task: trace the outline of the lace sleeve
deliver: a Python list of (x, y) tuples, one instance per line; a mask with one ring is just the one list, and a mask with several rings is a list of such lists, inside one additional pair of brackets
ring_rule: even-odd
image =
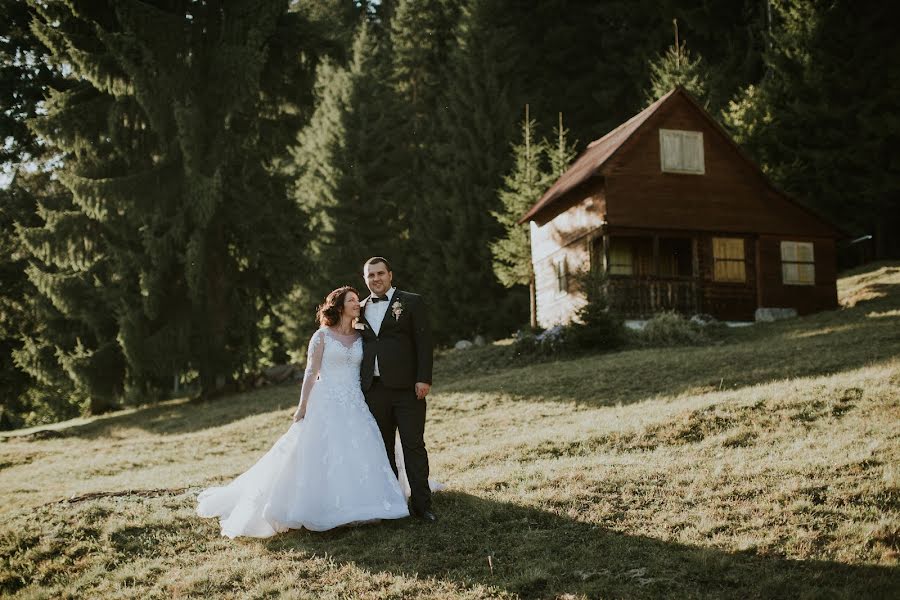
[(319, 330), (314, 333), (310, 340), (308, 347), (307, 359), (303, 382), (301, 390), (301, 398), (300, 405), (303, 406), (306, 402), (318, 376), (322, 363), (324, 352), (325, 340), (323, 331)]

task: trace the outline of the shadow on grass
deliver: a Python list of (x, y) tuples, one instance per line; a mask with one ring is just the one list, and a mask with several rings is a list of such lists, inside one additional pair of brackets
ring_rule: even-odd
[(623, 534), (541, 510), (479, 498), (465, 493), (445, 492), (435, 497), (436, 510), (443, 518), (436, 524), (426, 524), (408, 519), (318, 533), (297, 530), (262, 542), (270, 552), (299, 550), (353, 563), (365, 570), (447, 580), (468, 586), (482, 584), (531, 598), (578, 594), (594, 597), (634, 598), (639, 597), (889, 597), (900, 589), (900, 569), (876, 566), (849, 565), (832, 561), (792, 560), (750, 552), (736, 553)]
[[(485, 373), (473, 365), (463, 369), (458, 356), (448, 355), (445, 367), (437, 366), (435, 400), (443, 393), (508, 394), (522, 399), (561, 401), (590, 406), (605, 406), (635, 403), (658, 396), (738, 388), (788, 378), (818, 376), (850, 370), (900, 355), (900, 284), (871, 284), (867, 291), (875, 298), (861, 302), (852, 308), (830, 311), (790, 321), (757, 325), (728, 332), (726, 342), (716, 346), (639, 349), (522, 366), (511, 366)], [(298, 385), (283, 385), (201, 402), (176, 401), (104, 417), (88, 423), (54, 430), (42, 430), (28, 437), (35, 439), (63, 437), (97, 438), (107, 436), (112, 429), (136, 427), (160, 435), (188, 433), (224, 425), (244, 418), (281, 409), (289, 411), (299, 397)]]
[(821, 376), (851, 370), (900, 356), (900, 289), (881, 290), (881, 285), (872, 287), (884, 297), (860, 303), (854, 308), (831, 311), (783, 322), (756, 325), (727, 332), (725, 341), (719, 345), (691, 347), (646, 348), (531, 365), (482, 375), (475, 374), (445, 387), (436, 387), (442, 392), (477, 393), (504, 393), (517, 398), (540, 401), (553, 400), (589, 406), (606, 406), (639, 402), (658, 396), (705, 393), (722, 389), (733, 389), (791, 378)]
[(158, 405), (102, 416), (90, 422), (57, 429), (42, 429), (23, 437), (34, 440), (70, 437), (93, 439), (106, 437), (114, 430), (122, 428), (138, 428), (159, 435), (171, 435), (189, 433), (213, 427), (219, 427), (249, 417), (278, 410), (284, 410), (286, 424), (292, 408), (299, 397), (299, 385), (291, 384), (270, 387), (240, 394), (206, 401), (184, 399), (165, 402)]

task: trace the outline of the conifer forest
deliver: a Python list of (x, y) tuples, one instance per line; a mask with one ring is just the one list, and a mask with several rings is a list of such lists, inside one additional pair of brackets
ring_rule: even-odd
[(777, 186), (848, 233), (838, 255), (842, 267), (900, 255), (900, 46), (894, 2), (830, 0), (0, 0), (0, 403), (0, 428), (13, 429), (191, 394), (204, 398), (246, 386), (265, 368), (303, 360), (317, 305), (329, 290), (349, 283), (366, 295), (361, 264), (373, 254), (390, 258), (396, 284), (426, 297), (436, 340), (444, 346), (477, 335), (500, 340), (529, 324), (529, 228), (517, 221), (587, 146), (680, 84), (704, 106)]

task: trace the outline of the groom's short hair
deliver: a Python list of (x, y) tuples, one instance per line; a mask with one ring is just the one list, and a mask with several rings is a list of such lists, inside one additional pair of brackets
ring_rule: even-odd
[(387, 271), (392, 272), (391, 266), (387, 259), (383, 257), (379, 256), (375, 256), (368, 259), (364, 264), (364, 271), (365, 267), (379, 263), (384, 263)]

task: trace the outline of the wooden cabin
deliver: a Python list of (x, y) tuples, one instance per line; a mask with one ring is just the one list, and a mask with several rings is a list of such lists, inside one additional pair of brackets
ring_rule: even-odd
[(667, 309), (687, 314), (706, 313), (723, 320), (753, 320), (757, 308), (794, 308), (801, 314), (837, 307), (835, 242), (845, 234), (777, 189), (711, 116), (680, 86), (588, 147), (520, 220), (530, 222), (537, 320), (542, 327), (568, 322), (586, 301), (574, 274), (595, 267), (608, 275), (608, 296), (612, 307), (629, 318), (643, 318)]

